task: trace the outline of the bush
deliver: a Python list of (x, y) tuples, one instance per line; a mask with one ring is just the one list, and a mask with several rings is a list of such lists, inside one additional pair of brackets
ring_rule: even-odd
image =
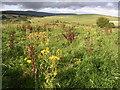
[(110, 28), (115, 28), (115, 27), (114, 23), (108, 21), (110, 20), (104, 17), (100, 17), (99, 19), (98, 17), (97, 23), (96, 21), (97, 26), (101, 28), (105, 27)]
[(108, 28), (115, 28), (115, 27), (114, 23), (110, 22), (108, 25)]
[(97, 23), (96, 21), (97, 26), (101, 28), (106, 27), (108, 26), (109, 22), (109, 20), (108, 19), (104, 17), (100, 17), (99, 19), (98, 17)]
[(32, 22), (28, 20), (25, 22), (29, 24)]
[(2, 19), (4, 20), (8, 18), (4, 15), (2, 15)]

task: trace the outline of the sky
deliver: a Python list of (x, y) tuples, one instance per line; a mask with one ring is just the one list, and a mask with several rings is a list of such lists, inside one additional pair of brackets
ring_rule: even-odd
[(118, 16), (118, 2), (114, 2), (109, 0), (105, 2), (84, 2), (86, 1), (82, 2), (80, 2), (73, 0), (76, 2), (71, 1), (67, 2), (56, 0), (53, 1), (55, 2), (47, 2), (49, 1), (43, 2), (19, 2), (11, 1), (10, 3), (10, 0), (5, 2), (2, 2), (2, 5), (0, 6), (2, 11), (10, 10), (19, 11), (29, 11), (27, 10), (32, 11), (42, 12), (57, 13), (68, 13), (83, 14), (99, 14), (113, 16)]

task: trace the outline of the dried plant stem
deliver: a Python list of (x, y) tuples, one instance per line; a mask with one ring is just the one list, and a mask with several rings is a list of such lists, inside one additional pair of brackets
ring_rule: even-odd
[(10, 50), (11, 52), (14, 48), (14, 44), (15, 36), (15, 32), (13, 30), (10, 34), (10, 40), (9, 38), (10, 46), (9, 44)]
[(66, 34), (63, 34), (62, 32), (62, 34), (68, 42), (68, 43), (72, 43), (74, 39), (75, 35), (74, 31), (73, 33), (70, 29), (66, 31)]
[(31, 44), (33, 43), (30, 43), (28, 49), (27, 50), (30, 58), (32, 62), (32, 67), (31, 72), (34, 72), (34, 77), (36, 83), (36, 74), (37, 72), (35, 68), (35, 54), (36, 56), (35, 51), (35, 47)]

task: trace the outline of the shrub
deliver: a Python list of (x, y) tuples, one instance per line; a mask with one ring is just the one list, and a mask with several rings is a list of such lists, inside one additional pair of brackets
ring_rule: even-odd
[(29, 24), (32, 22), (28, 20), (25, 22)]
[(108, 28), (115, 28), (115, 27), (114, 23), (110, 22), (108, 25)]
[(4, 15), (2, 15), (2, 19), (4, 20), (8, 18)]
[(108, 26), (109, 22), (109, 20), (108, 19), (104, 17), (100, 17), (99, 19), (98, 17), (97, 23), (96, 21), (97, 26), (101, 28), (106, 27)]

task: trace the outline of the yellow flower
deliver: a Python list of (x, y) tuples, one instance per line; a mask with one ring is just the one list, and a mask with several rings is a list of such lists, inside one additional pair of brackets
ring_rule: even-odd
[(49, 50), (49, 47), (46, 47), (46, 50)]
[(74, 62), (77, 64), (81, 62), (82, 61), (76, 61), (78, 62)]
[(54, 60), (60, 60), (60, 58), (56, 56), (52, 56), (50, 57), (49, 58), (49, 59)]
[(41, 51), (42, 54), (45, 55), (49, 54), (50, 52), (48, 46), (46, 49)]
[(41, 53), (44, 54), (45, 52), (45, 50), (42, 50)]
[(20, 65), (21, 66), (23, 66), (22, 62)]
[(23, 59), (26, 61), (28, 58)]
[(45, 44), (48, 45), (48, 43)]
[(62, 54), (62, 52), (59, 48), (56, 52), (56, 55), (61, 56)]
[(54, 73), (55, 77), (57, 75), (57, 71), (54, 71), (53, 75)]
[(45, 54), (49, 54), (51, 52), (47, 50), (46, 50)]
[(27, 60), (28, 63), (31, 63), (31, 60)]
[(80, 60), (82, 59), (76, 58), (72, 59), (75, 60)]
[(94, 32), (94, 35), (98, 34), (96, 33), (98, 32)]

